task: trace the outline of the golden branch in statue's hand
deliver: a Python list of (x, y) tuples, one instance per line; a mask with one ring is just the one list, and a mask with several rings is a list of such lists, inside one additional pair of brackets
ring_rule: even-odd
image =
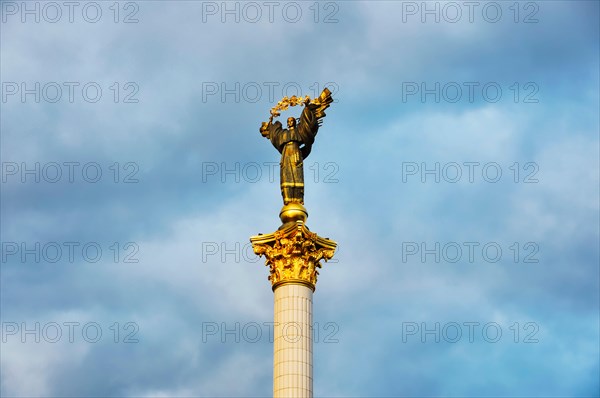
[(267, 122), (261, 124), (260, 131), (261, 135), (266, 138), (269, 138), (269, 130), (273, 122), (273, 119), (280, 116), (281, 112), (298, 105), (307, 107), (308, 109), (309, 105), (313, 105), (310, 109), (314, 114), (314, 116), (318, 119), (317, 124), (319, 127), (321, 120), (325, 115), (324, 111), (329, 105), (333, 101), (331, 97), (331, 92), (326, 88), (322, 91), (321, 95), (311, 100), (310, 96), (307, 95), (303, 97), (294, 95), (290, 97), (284, 96), (270, 111), (270, 116)]
[(287, 110), (290, 106), (305, 105), (310, 102), (310, 98), (308, 95), (304, 97), (299, 97), (295, 96), (289, 97), (285, 96), (282, 100), (278, 102), (276, 106), (272, 108), (270, 112), (272, 116), (276, 117), (280, 116), (280, 111)]

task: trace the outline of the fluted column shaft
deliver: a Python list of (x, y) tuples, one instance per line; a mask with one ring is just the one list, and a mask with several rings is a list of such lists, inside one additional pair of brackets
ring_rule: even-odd
[(293, 397), (312, 397), (313, 379), (312, 354), (312, 300), (313, 290), (305, 284), (297, 283), (286, 283), (276, 287), (274, 291), (274, 398)]

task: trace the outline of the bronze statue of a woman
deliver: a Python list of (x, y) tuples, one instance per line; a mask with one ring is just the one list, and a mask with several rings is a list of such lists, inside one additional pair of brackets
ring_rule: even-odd
[[(326, 87), (319, 97), (311, 101), (307, 95), (304, 99), (293, 96), (289, 98), (285, 97), (278, 105), (271, 110), (271, 116), (268, 122), (263, 122), (260, 131), (263, 136), (269, 139), (275, 148), (281, 153), (280, 172), (280, 184), (284, 205), (295, 203), (304, 205), (304, 187), (303, 160), (309, 156), (316, 135), (323, 118), (326, 116), (325, 111), (333, 100), (330, 92)], [(302, 103), (305, 107), (297, 124), (295, 118), (291, 117), (287, 120), (288, 129), (283, 129), (280, 121), (273, 122), (273, 118), (280, 115), (279, 111)]]

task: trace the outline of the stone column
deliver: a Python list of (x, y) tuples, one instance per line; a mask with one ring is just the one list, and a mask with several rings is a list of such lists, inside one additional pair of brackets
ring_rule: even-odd
[(312, 296), (317, 282), (318, 268), (321, 268), (321, 260), (327, 261), (333, 257), (337, 243), (311, 232), (305, 224), (307, 213), (305, 208), (299, 204), (293, 203), (284, 206), (280, 214), (283, 224), (275, 233), (255, 236), (250, 238), (255, 254), (266, 257), (266, 264), (271, 272), (268, 278), (271, 282), (274, 293), (274, 375), (273, 392), (275, 398), (286, 397), (313, 397), (312, 332)]
[(313, 378), (312, 353), (312, 289), (304, 284), (289, 283), (278, 286), (274, 292), (274, 385), (273, 389), (274, 397), (312, 397)]

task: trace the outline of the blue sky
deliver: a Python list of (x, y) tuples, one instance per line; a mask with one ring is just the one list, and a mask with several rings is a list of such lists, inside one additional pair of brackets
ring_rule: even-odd
[(278, 153), (257, 131), (273, 104), (287, 94), (316, 94), (327, 84), (337, 102), (330, 107), (305, 166), (308, 227), (340, 244), (334, 261), (323, 265), (314, 299), (315, 342), (314, 349), (314, 396), (374, 397), (599, 396), (599, 7), (594, 1), (484, 2), (412, 2), (390, 1), (235, 3), (188, 1), (94, 2), (59, 3), (2, 1), (1, 36), (2, 257), (0, 287), (2, 326), (0, 395), (5, 396), (265, 397), (272, 393), (272, 345), (269, 336), (273, 307), (266, 266), (248, 250), (248, 237), (279, 227)]

